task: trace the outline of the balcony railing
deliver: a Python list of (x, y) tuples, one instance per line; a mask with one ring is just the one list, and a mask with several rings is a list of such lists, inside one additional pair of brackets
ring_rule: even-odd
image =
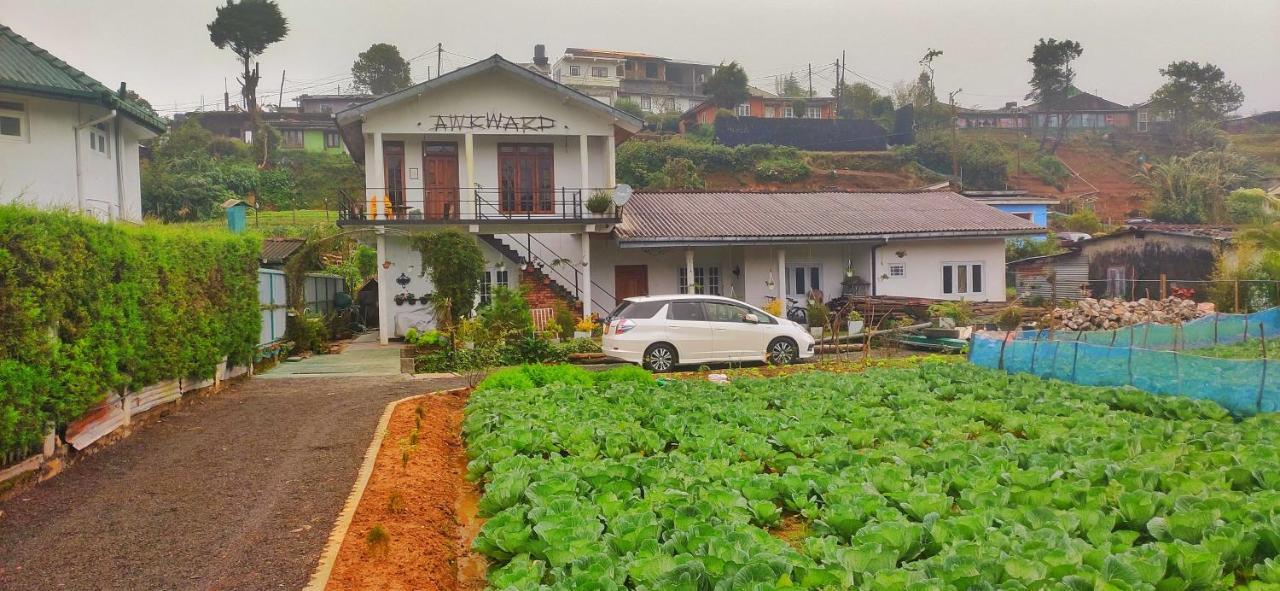
[(571, 221), (610, 223), (618, 220), (617, 207), (612, 205), (604, 213), (593, 213), (587, 209), (587, 201), (597, 193), (613, 194), (613, 188), (574, 188), (563, 187), (554, 189), (525, 189), (477, 188), (473, 190), (462, 188), (366, 188), (363, 200), (349, 195), (339, 199), (339, 222), (418, 223), (483, 222), (548, 222)]

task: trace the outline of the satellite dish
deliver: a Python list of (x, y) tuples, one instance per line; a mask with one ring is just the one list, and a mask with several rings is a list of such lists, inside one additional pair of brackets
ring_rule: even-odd
[(632, 187), (627, 184), (619, 184), (615, 186), (613, 198), (614, 202), (617, 206), (624, 206), (628, 202), (632, 195)]

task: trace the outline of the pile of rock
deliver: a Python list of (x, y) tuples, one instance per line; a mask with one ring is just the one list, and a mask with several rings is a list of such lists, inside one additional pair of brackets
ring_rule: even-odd
[(1086, 298), (1078, 301), (1074, 307), (1053, 309), (1045, 319), (1045, 324), (1068, 330), (1107, 330), (1147, 322), (1170, 324), (1188, 321), (1203, 316), (1208, 312), (1192, 300), (1170, 297), (1163, 300), (1155, 300), (1144, 298), (1134, 301), (1125, 301), (1121, 299), (1100, 299)]

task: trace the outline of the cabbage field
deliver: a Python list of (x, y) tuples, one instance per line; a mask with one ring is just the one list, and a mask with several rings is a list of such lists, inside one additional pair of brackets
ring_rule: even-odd
[(488, 517), (472, 547), (490, 558), (489, 586), (501, 590), (639, 589), (716, 590), (827, 589), (915, 590), (1024, 589), (1097, 590), (1280, 589), (1280, 423), (1267, 415), (1237, 422), (1212, 403), (1122, 389), (1084, 387), (954, 363), (929, 363), (906, 369), (875, 369), (859, 374), (810, 373), (771, 379), (742, 379), (725, 386), (698, 381), (657, 383), (638, 370), (596, 375), (569, 368), (533, 368), (495, 373), (472, 394), (463, 423), (471, 477), (483, 482), (480, 512)]

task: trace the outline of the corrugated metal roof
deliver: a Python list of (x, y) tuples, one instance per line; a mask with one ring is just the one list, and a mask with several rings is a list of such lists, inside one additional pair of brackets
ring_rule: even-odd
[(159, 133), (165, 130), (165, 122), (146, 107), (122, 97), (83, 72), (75, 68), (26, 39), (7, 26), (0, 24), (0, 90), (9, 90), (23, 93), (93, 101), (109, 108), (118, 109), (133, 119)]
[(737, 242), (754, 239), (764, 241), (805, 241), (843, 239), (876, 239), (884, 237), (929, 237), (979, 235), (1018, 235), (1043, 233), (1044, 229), (1026, 220), (984, 205), (952, 192), (938, 191), (876, 193), (860, 192), (636, 192), (623, 209), (622, 221), (615, 230), (621, 243)]
[(263, 264), (281, 264), (290, 256), (305, 244), (305, 239), (277, 238), (270, 238), (263, 240), (261, 250), (261, 260)]

